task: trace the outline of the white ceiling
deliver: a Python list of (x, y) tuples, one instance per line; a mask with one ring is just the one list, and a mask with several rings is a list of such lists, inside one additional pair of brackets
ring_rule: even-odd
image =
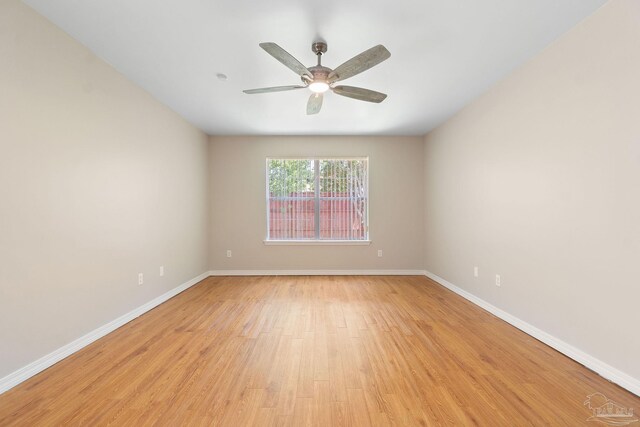
[[(606, 0), (332, 0), (317, 1), (292, 0), (23, 0), (151, 94), (207, 133), (217, 135), (244, 134), (376, 134), (421, 135), (429, 131), (601, 6)], [(276, 42), (307, 66), (315, 65), (315, 57), (310, 48), (312, 41), (322, 38), (328, 42), (328, 51), (323, 58), (323, 65), (333, 68), (360, 52), (378, 44), (384, 44), (391, 53), (391, 59), (343, 83), (388, 93), (388, 98), (382, 104), (371, 104), (327, 93), (321, 113), (315, 116), (305, 115), (308, 90), (255, 95), (245, 95), (241, 89), (299, 84), (299, 78), (261, 49), (257, 43), (268, 41)], [(227, 82), (216, 79), (217, 72), (228, 75)]]

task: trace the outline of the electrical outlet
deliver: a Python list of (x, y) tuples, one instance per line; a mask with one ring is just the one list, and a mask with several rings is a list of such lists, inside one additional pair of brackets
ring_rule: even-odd
[(164, 266), (160, 266), (159, 269), (159, 275), (160, 277), (164, 276)]
[(139, 273), (138, 276), (138, 284), (141, 285), (144, 283), (143, 273)]
[(477, 266), (474, 266), (473, 273), (475, 278), (479, 277), (479, 270)]
[(229, 258), (233, 257), (232, 256), (232, 252), (231, 250), (227, 250), (226, 252), (226, 256)]
[(496, 275), (495, 282), (496, 286), (500, 287), (501, 285), (501, 279), (500, 275)]
[(377, 256), (380, 257), (384, 256), (383, 255), (383, 251), (382, 250), (378, 250), (377, 252)]

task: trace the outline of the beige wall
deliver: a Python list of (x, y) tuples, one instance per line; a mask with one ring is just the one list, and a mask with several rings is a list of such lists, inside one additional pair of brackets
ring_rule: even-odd
[[(115, 71), (67, 35), (17, 0), (0, 1), (0, 378), (158, 296), (207, 270), (208, 198), (207, 137)], [(137, 285), (137, 273), (145, 273), (145, 284)], [(159, 278), (159, 265), (165, 265), (166, 275)]]
[[(640, 298), (640, 107), (640, 2), (633, 0), (612, 1), (427, 137), (425, 141), (426, 269), (635, 378), (640, 378), (639, 302)], [(502, 287), (495, 287), (495, 274), (501, 274)], [(479, 266), (480, 278), (473, 279), (473, 266)]]
[[(348, 270), (377, 269), (422, 269), (423, 259), (422, 242), (423, 224), (423, 141), (417, 137), (212, 137), (210, 141), (211, 201), (212, 206), (210, 252), (210, 268), (216, 270), (258, 270), (301, 269), (308, 270), (331, 269)], [(266, 235), (265, 158), (279, 156), (368, 156), (370, 189), (370, 237), (373, 243), (368, 246), (266, 246), (262, 243)], [(226, 249), (232, 250), (233, 258), (226, 258)], [(383, 258), (377, 258), (377, 249), (383, 249)]]

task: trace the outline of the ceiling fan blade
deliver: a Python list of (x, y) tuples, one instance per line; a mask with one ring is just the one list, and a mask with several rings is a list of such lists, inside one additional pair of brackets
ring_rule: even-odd
[(333, 88), (333, 92), (339, 95), (355, 99), (369, 102), (378, 103), (382, 102), (387, 96), (386, 94), (367, 89), (357, 87), (349, 86), (337, 86)]
[(312, 93), (308, 101), (307, 108), (307, 115), (311, 115), (319, 113), (321, 109), (323, 101), (323, 94), (321, 93)]
[(391, 54), (383, 45), (378, 45), (355, 56), (339, 66), (329, 74), (328, 79), (329, 82), (334, 82), (347, 79), (371, 68), (389, 58)]
[(300, 76), (305, 75), (313, 79), (313, 76), (303, 64), (285, 50), (275, 43), (269, 42), (261, 43), (260, 42), (259, 46), (276, 59), (283, 64)]
[(284, 86), (270, 87), (253, 89), (247, 90), (243, 90), (244, 93), (249, 94), (269, 93), (274, 92), (278, 92), (292, 90), (305, 88), (307, 86), (297, 85), (292, 85), (290, 86)]

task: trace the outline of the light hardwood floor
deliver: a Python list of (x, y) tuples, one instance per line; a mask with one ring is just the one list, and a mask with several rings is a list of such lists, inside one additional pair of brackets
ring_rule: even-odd
[(0, 425), (232, 425), (322, 425), (484, 425), (488, 426), (561, 425), (595, 425), (585, 420), (592, 414), (582, 403), (595, 391), (640, 413), (640, 399), (424, 277), (219, 277), (206, 280), (13, 389), (0, 396)]

